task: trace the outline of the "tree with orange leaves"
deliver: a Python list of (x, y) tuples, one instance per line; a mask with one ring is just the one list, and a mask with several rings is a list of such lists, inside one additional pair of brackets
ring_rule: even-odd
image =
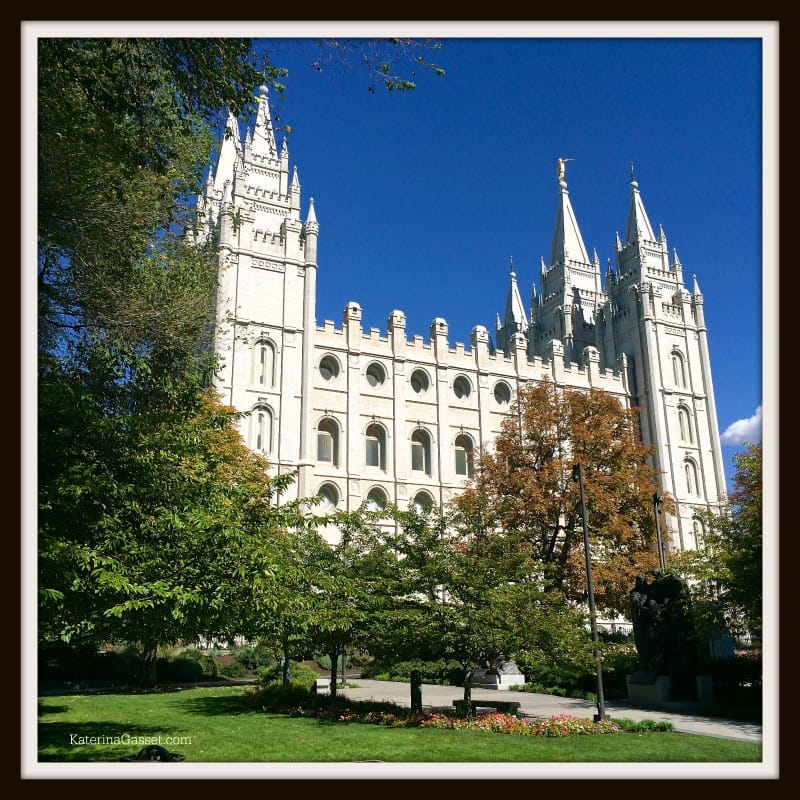
[[(573, 465), (582, 464), (595, 593), (598, 609), (629, 615), (629, 592), (637, 576), (658, 567), (652, 497), (660, 488), (655, 469), (647, 462), (653, 451), (639, 436), (637, 409), (624, 408), (615, 397), (603, 391), (562, 389), (548, 380), (522, 385), (493, 447), (485, 449), (476, 460), (474, 475), (454, 504), (461, 527), (472, 528), (478, 536), (502, 537), (528, 559), (528, 575), (548, 589), (563, 592), (570, 600), (581, 602), (587, 600), (587, 582), (579, 485), (573, 481)], [(675, 507), (672, 499), (664, 496), (662, 509), (668, 512)]]

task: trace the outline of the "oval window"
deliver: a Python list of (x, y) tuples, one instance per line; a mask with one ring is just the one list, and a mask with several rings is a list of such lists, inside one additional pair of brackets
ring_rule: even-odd
[(471, 385), (467, 378), (463, 376), (458, 376), (454, 382), (453, 386), (453, 390), (457, 398), (462, 399), (470, 396), (471, 390)]
[(319, 365), (319, 371), (324, 380), (330, 381), (336, 378), (339, 372), (339, 365), (335, 358), (331, 356), (325, 356), (321, 361)]
[(424, 393), (429, 387), (429, 380), (427, 374), (422, 370), (417, 369), (413, 372), (410, 379), (410, 383), (413, 391), (418, 394)]

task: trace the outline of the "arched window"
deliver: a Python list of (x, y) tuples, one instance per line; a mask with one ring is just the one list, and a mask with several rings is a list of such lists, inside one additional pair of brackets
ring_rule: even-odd
[(319, 370), (320, 374), (325, 381), (332, 381), (339, 375), (339, 364), (336, 358), (331, 355), (326, 355), (321, 360), (319, 364)]
[(470, 396), (471, 392), (471, 385), (469, 380), (465, 376), (461, 375), (455, 379), (453, 386), (453, 390), (457, 398), (464, 399)]
[(386, 436), (383, 428), (380, 424), (373, 423), (366, 428), (365, 439), (365, 462), (366, 466), (379, 468), (385, 471), (386, 467)]
[(434, 501), (429, 493), (422, 491), (416, 494), (413, 501), (413, 509), (418, 515), (422, 515), (432, 509)]
[(672, 359), (673, 375), (675, 386), (682, 388), (686, 388), (686, 381), (684, 360), (682, 354), (677, 350), (673, 350), (671, 355)]
[(379, 511), (385, 508), (387, 503), (387, 497), (385, 492), (377, 486), (368, 493), (366, 501), (366, 507), (368, 511)]
[(695, 496), (699, 496), (699, 489), (697, 468), (695, 463), (691, 460), (686, 460), (685, 465), (686, 485), (688, 494)]
[(682, 441), (692, 443), (693, 441), (693, 435), (691, 418), (689, 410), (683, 405), (678, 406), (678, 415), (680, 430), (680, 436)]
[(511, 400), (511, 390), (507, 383), (501, 381), (496, 384), (494, 390), (494, 397), (497, 404), (503, 406), (508, 405)]
[(328, 513), (332, 511), (338, 506), (339, 500), (339, 493), (337, 488), (334, 484), (328, 483), (321, 485), (318, 492), (319, 502), (317, 508), (324, 513)]
[(250, 425), (251, 433), (250, 440), (252, 449), (258, 452), (271, 452), (273, 447), (273, 416), (271, 410), (265, 406), (256, 406), (251, 413), (251, 421)]
[(418, 429), (412, 434), (411, 441), (411, 467), (412, 471), (423, 472), (429, 476), (431, 473), (431, 441), (429, 433), (422, 429)]
[(426, 372), (420, 369), (417, 369), (412, 372), (410, 379), (410, 384), (413, 391), (417, 394), (422, 394), (426, 392), (430, 385), (430, 381)]
[(473, 475), (473, 441), (467, 434), (460, 434), (455, 441), (455, 474), (471, 478)]
[(339, 466), (339, 446), (338, 425), (332, 418), (325, 418), (318, 424), (317, 443), (317, 460), (320, 462), (327, 462), (334, 466)]
[(253, 383), (257, 385), (273, 387), (275, 384), (275, 366), (276, 362), (274, 345), (269, 340), (261, 339), (256, 342), (253, 352)]
[(383, 366), (377, 362), (373, 362), (368, 366), (366, 373), (366, 379), (370, 386), (374, 388), (381, 386), (386, 381), (386, 372)]

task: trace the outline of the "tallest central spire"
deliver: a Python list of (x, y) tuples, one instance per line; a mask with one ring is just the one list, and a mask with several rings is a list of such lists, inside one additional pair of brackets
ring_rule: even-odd
[(565, 179), (565, 163), (574, 159), (568, 158), (558, 158), (558, 173), (560, 192), (550, 261), (550, 265), (564, 264), (571, 260), (586, 264), (590, 262), (570, 201)]

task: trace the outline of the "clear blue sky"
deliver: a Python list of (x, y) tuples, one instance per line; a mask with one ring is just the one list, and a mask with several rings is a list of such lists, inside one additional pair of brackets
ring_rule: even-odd
[(596, 249), (602, 265), (614, 257), (615, 233), (624, 233), (630, 194), (631, 161), (652, 226), (663, 226), (670, 250), (676, 248), (689, 289), (694, 274), (703, 293), (719, 425), (729, 483), (739, 442), (761, 440), (762, 372), (763, 177), (762, 63), (765, 47), (759, 33), (743, 28), (724, 38), (697, 38), (697, 25), (683, 36), (604, 38), (475, 38), (486, 30), (474, 27), (472, 37), (446, 37), (434, 57), (447, 73), (443, 79), (421, 69), (414, 92), (367, 91), (368, 79), (364, 72), (315, 71), (310, 65), (318, 53), (315, 38), (266, 41), (275, 64), (289, 68), (284, 97), (271, 97), (281, 124), (289, 124), (290, 165), (299, 167), (304, 216), (312, 196), (320, 225), (317, 320), (341, 322), (344, 305), (353, 299), (363, 307), (363, 328), (385, 328), (393, 308), (407, 313), (407, 334), (425, 336), (434, 317), (447, 319), (450, 343), (468, 343), (472, 327), (479, 323), (493, 332), (497, 313), (504, 310), (511, 257), (526, 305), (542, 258), (549, 259), (558, 194), (556, 159), (571, 156), (566, 174), (571, 200), (588, 250)]

